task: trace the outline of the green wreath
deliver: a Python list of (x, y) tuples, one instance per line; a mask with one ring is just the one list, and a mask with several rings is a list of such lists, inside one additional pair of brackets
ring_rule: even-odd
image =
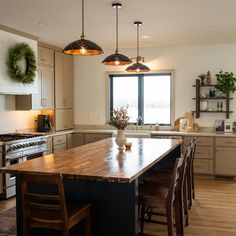
[[(34, 79), (36, 75), (36, 71), (37, 67), (36, 62), (36, 57), (34, 52), (30, 46), (28, 44), (24, 43), (19, 43), (9, 49), (8, 56), (8, 62), (7, 60), (8, 70), (9, 76), (13, 79), (24, 84), (30, 84), (34, 82)], [(23, 60), (25, 60), (26, 65), (25, 69), (23, 69), (19, 62)]]

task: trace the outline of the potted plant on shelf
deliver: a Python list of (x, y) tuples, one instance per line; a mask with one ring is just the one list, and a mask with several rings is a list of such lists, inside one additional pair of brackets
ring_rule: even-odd
[(233, 72), (223, 72), (221, 69), (219, 73), (215, 75), (217, 80), (217, 85), (215, 86), (218, 90), (224, 94), (228, 95), (230, 93), (234, 93), (236, 90), (236, 78), (234, 76)]
[(127, 105), (120, 108), (114, 109), (112, 111), (111, 121), (108, 123), (116, 128), (117, 128), (117, 136), (115, 140), (115, 141), (118, 146), (119, 151), (122, 151), (126, 142), (125, 132), (124, 131), (127, 125), (128, 125), (129, 119), (130, 118), (128, 115), (128, 105)]

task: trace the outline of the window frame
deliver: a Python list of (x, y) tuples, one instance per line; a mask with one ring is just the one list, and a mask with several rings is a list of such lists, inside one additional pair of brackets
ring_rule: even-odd
[[(140, 99), (143, 97), (144, 88), (143, 90), (144, 82), (143, 84), (144, 79), (140, 79), (145, 76), (164, 75), (170, 75), (170, 87), (171, 85), (170, 92), (171, 96), (170, 97), (170, 124), (160, 124), (161, 126), (170, 127), (168, 126), (173, 126), (174, 122), (174, 112), (175, 114), (174, 105), (174, 95), (175, 97), (174, 90), (174, 70), (158, 70), (147, 73), (137, 73), (117, 72), (106, 72), (106, 79), (107, 83), (106, 84), (107, 87), (106, 92), (107, 90), (106, 102), (107, 106), (106, 111), (106, 119), (109, 123), (112, 112), (113, 104), (113, 82), (112, 77), (125, 77), (134, 76), (138, 77), (138, 90), (139, 88), (138, 94), (142, 96), (138, 96), (138, 116), (140, 116), (144, 117), (144, 99)], [(155, 125), (153, 124), (145, 123), (144, 125)], [(129, 123), (132, 124), (137, 124), (135, 123)]]

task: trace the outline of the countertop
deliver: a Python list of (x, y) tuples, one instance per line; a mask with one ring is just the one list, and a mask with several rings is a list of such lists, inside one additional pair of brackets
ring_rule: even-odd
[(131, 138), (132, 146), (131, 150), (125, 151), (121, 153), (118, 152), (115, 142), (115, 138), (109, 138), (100, 141), (84, 145), (54, 154), (52, 154), (10, 166), (4, 167), (0, 169), (0, 172), (4, 172), (16, 174), (20, 172), (54, 173), (60, 173), (66, 178), (81, 179), (125, 183), (129, 183), (139, 176), (177, 147), (182, 143), (182, 139), (157, 139)]
[[(236, 137), (236, 132), (232, 133), (223, 133), (209, 132), (203, 131), (205, 132), (190, 132), (170, 131), (156, 131), (142, 130), (136, 131), (138, 130), (126, 130), (126, 136), (129, 137), (143, 137), (151, 135), (168, 136), (200, 136), (219, 137)], [(47, 137), (51, 137), (59, 135), (74, 133), (86, 133), (103, 134), (107, 134), (116, 135), (117, 131), (115, 130), (111, 130), (105, 129), (101, 130), (97, 129), (88, 129), (90, 130), (84, 129), (70, 129), (72, 130), (67, 130), (55, 132), (48, 132), (43, 134)]]

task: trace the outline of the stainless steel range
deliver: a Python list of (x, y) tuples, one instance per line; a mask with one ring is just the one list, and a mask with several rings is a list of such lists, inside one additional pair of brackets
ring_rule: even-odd
[[(43, 156), (47, 149), (46, 142), (46, 138), (41, 134), (28, 134), (12, 133), (10, 134), (0, 134), (0, 166), (7, 166), (11, 165), (32, 159), (38, 157)], [(11, 174), (0, 174), (0, 196), (3, 198), (7, 198), (11, 197), (15, 195), (15, 176)]]

